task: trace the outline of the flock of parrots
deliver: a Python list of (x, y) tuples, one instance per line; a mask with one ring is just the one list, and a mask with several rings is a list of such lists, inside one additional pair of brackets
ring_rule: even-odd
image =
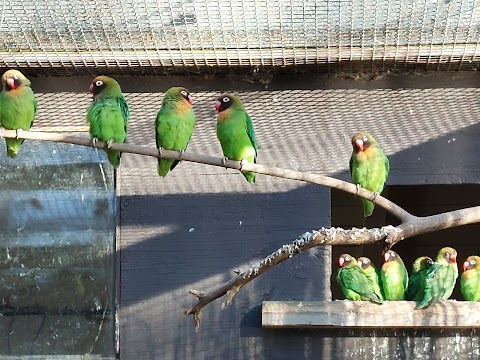
[[(424, 308), (438, 301), (447, 299), (451, 296), (458, 274), (456, 260), (457, 252), (452, 248), (442, 248), (434, 263), (430, 257), (421, 257), (416, 260), (409, 280), (408, 273), (399, 255), (391, 250), (385, 253), (385, 261), (380, 272), (374, 267), (369, 259), (364, 257), (357, 260), (348, 254), (343, 254), (339, 260), (340, 268), (336, 276), (345, 296), (351, 300), (363, 300), (380, 303), (385, 300), (414, 300), (419, 302), (416, 308)], [(129, 109), (118, 82), (108, 76), (97, 76), (88, 88), (94, 99), (87, 110), (86, 118), (89, 124), (89, 130), (93, 144), (98, 140), (105, 142), (108, 160), (116, 169), (120, 164), (121, 152), (111, 149), (112, 142), (122, 143), (126, 141)], [(256, 162), (257, 146), (253, 124), (242, 103), (237, 97), (225, 94), (219, 97), (215, 104), (217, 115), (217, 136), (222, 148), (224, 158), (240, 161)], [(185, 152), (195, 127), (195, 115), (192, 108), (193, 100), (188, 90), (183, 87), (172, 87), (166, 91), (155, 122), (156, 145), (161, 156), (163, 149)], [(30, 81), (18, 70), (8, 70), (1, 77), (3, 89), (0, 93), (0, 138), (2, 129), (17, 130), (29, 130), (34, 122), (37, 105)], [(349, 164), (353, 183), (377, 194), (382, 192), (389, 172), (389, 161), (374, 138), (368, 132), (360, 132), (353, 135), (351, 142), (353, 149)], [(466, 300), (480, 301), (480, 257), (470, 255), (463, 265), (464, 271), (461, 282), (462, 292)], [(156, 170), (164, 178), (180, 161), (160, 158)], [(24, 140), (6, 138), (7, 155), (12, 158), (16, 156)], [(375, 203), (362, 198), (364, 214), (368, 218), (373, 212)], [(243, 175), (249, 183), (255, 182), (255, 173), (242, 171)]]
[[(116, 169), (120, 164), (121, 152), (111, 149), (112, 142), (125, 143), (127, 135), (127, 124), (129, 116), (129, 109), (118, 82), (108, 76), (98, 76), (92, 82), (89, 88), (93, 100), (87, 111), (86, 118), (89, 124), (89, 130), (93, 144), (99, 140), (107, 143), (105, 150), (109, 161)], [(217, 135), (222, 147), (224, 158), (241, 161), (256, 162), (257, 154), (257, 145), (252, 121), (240, 100), (233, 95), (221, 95), (214, 106), (218, 112), (217, 125)], [(0, 137), (2, 129), (17, 130), (17, 139), (6, 139), (8, 157), (16, 157), (23, 140), (18, 138), (18, 130), (29, 130), (33, 123), (37, 108), (37, 103), (33, 92), (30, 86), (31, 82), (18, 70), (7, 70), (2, 77), (3, 90), (0, 94)], [(195, 115), (192, 107), (193, 99), (188, 90), (182, 87), (172, 87), (166, 91), (159, 111), (156, 118), (155, 125), (156, 144), (160, 154), (164, 149), (184, 152), (194, 131), (195, 121)], [(157, 169), (159, 175), (164, 177), (178, 164), (180, 160), (164, 159), (159, 159)], [(255, 182), (255, 173), (245, 171), (241, 172), (250, 183)]]
[[(384, 263), (379, 271), (367, 257), (361, 257), (357, 260), (349, 254), (342, 254), (339, 259), (339, 269), (337, 275), (337, 280), (346, 298), (355, 301), (368, 301), (378, 304), (382, 304), (384, 300), (391, 301), (408, 300), (417, 302), (416, 309), (426, 308), (442, 300), (446, 300), (452, 295), (458, 275), (457, 256), (457, 251), (450, 247), (444, 247), (438, 253), (434, 262), (429, 256), (418, 257), (414, 262), (412, 271), (409, 278), (408, 272), (400, 256), (391, 249), (384, 254)], [(480, 301), (480, 256), (469, 256), (463, 264), (463, 272), (461, 278), (461, 292), (466, 301)]]

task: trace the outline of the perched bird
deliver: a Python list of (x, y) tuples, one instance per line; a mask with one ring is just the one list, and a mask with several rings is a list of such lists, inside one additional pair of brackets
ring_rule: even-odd
[(126, 142), (127, 128), (127, 123), (129, 115), (128, 105), (122, 93), (118, 82), (111, 78), (106, 76), (98, 76), (91, 83), (89, 90), (93, 97), (93, 101), (87, 110), (87, 120), (90, 126), (90, 135), (94, 144), (99, 140), (107, 143), (107, 149), (105, 149), (109, 161), (115, 169), (120, 165), (121, 151), (110, 150), (110, 147), (113, 142), (122, 143)]
[(464, 298), (468, 301), (480, 301), (480, 256), (469, 256), (466, 260), (463, 265), (463, 272), (461, 278), (461, 291)]
[(356, 301), (360, 300), (373, 302), (378, 304), (382, 304), (382, 299), (375, 293), (373, 281), (368, 278), (364, 271), (359, 266), (355, 258), (348, 254), (342, 254), (339, 259), (340, 268), (337, 274), (337, 280), (346, 298), (350, 300)]
[[(351, 140), (353, 151), (349, 163), (352, 182), (357, 185), (369, 190), (375, 193), (375, 197), (382, 192), (387, 179), (390, 167), (388, 159), (377, 143), (373, 136), (366, 132), (361, 132), (354, 134)], [(375, 204), (368, 200), (362, 198), (364, 213), (365, 218), (369, 216), (373, 213)]]
[(433, 265), (433, 260), (427, 256), (423, 256), (416, 259), (413, 264), (413, 268), (408, 284), (407, 296), (407, 300), (420, 301), (423, 297), (424, 292), (425, 288), (425, 282), (426, 274), (429, 268)]
[[(161, 156), (163, 149), (180, 151), (183, 153), (187, 147), (194, 130), (195, 122), (195, 115), (192, 107), (193, 99), (188, 90), (182, 87), (172, 87), (166, 91), (161, 107), (157, 115), (155, 123), (156, 145)], [(157, 171), (160, 176), (165, 177), (169, 171), (173, 170), (179, 162), (179, 160), (167, 159), (158, 159)]]
[(365, 257), (360, 257), (357, 261), (362, 270), (363, 270), (369, 279), (373, 282), (375, 294), (382, 300), (384, 299), (383, 291), (381, 285), (381, 277), (379, 269), (375, 267), (369, 258)]
[(405, 298), (408, 282), (408, 272), (400, 256), (394, 250), (389, 250), (384, 255), (384, 263), (381, 269), (381, 277), (384, 294), (386, 300), (394, 301), (399, 300), (404, 300)]
[(17, 139), (6, 138), (7, 156), (12, 158), (16, 156), (24, 139), (18, 139), (21, 130), (29, 130), (32, 126), (37, 109), (37, 103), (33, 92), (30, 86), (31, 82), (18, 70), (8, 70), (3, 74), (2, 79), (3, 90), (0, 93), (0, 125), (1, 123), (0, 135), (3, 128), (10, 130), (17, 130)]
[(439, 252), (433, 265), (429, 269), (426, 274), (426, 280), (424, 294), (419, 304), (417, 304), (416, 309), (421, 309), (430, 306), (439, 301), (448, 299), (451, 295), (454, 289), (455, 283), (458, 276), (458, 267), (456, 261), (457, 254), (456, 250), (450, 247), (444, 247)]
[[(217, 136), (220, 142), (223, 152), (225, 158), (233, 160), (242, 161), (242, 167), (245, 161), (256, 163), (257, 153), (257, 145), (252, 121), (250, 117), (246, 112), (243, 104), (239, 99), (231, 95), (221, 95), (215, 103), (215, 108), (218, 112), (217, 121)], [(255, 182), (255, 173), (246, 171), (241, 171), (249, 183)]]

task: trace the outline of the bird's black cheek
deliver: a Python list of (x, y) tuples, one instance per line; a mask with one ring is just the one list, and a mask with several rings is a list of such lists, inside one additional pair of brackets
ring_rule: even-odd
[(224, 103), (226, 102), (221, 102), (221, 105), (219, 109), (221, 111), (223, 111), (229, 108), (231, 104), (230, 102)]
[(104, 89), (105, 85), (100, 85), (102, 86), (94, 86), (93, 91), (93, 95), (97, 95)]

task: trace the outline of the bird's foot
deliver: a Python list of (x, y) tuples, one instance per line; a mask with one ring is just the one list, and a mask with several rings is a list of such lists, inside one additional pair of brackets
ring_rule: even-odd
[(228, 157), (224, 156), (222, 159), (222, 164), (227, 170), (226, 161), (229, 160)]
[(4, 127), (2, 126), (0, 126), (0, 139), (3, 138), (3, 133)]
[(179, 160), (183, 160), (182, 159), (185, 153), (185, 150), (181, 150), (180, 152), (179, 150)]
[(20, 137), (23, 130), (21, 129), (17, 129), (16, 132), (16, 139), (18, 140)]
[(163, 147), (159, 147), (158, 149), (158, 153), (161, 158), (163, 157), (163, 149), (164, 151)]
[(113, 142), (114, 142), (113, 139), (111, 139), (107, 141), (106, 144), (107, 148), (110, 149)]
[(360, 184), (356, 184), (356, 195), (358, 195), (358, 193), (361, 187)]
[(379, 192), (374, 192), (374, 195), (372, 201), (374, 201), (377, 197), (379, 194)]
[(96, 137), (94, 137), (90, 140), (92, 140), (92, 143), (93, 147), (96, 147), (96, 143), (100, 140)]
[(244, 165), (247, 164), (248, 164), (248, 160), (246, 159), (242, 159), (240, 162), (240, 166), (239, 170), (242, 171)]

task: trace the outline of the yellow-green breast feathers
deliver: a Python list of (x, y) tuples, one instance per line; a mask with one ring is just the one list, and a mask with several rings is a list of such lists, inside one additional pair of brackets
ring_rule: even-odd
[[(92, 138), (107, 142), (125, 143), (127, 134), (127, 125), (129, 114), (128, 104), (123, 96), (120, 86), (116, 80), (106, 76), (98, 76), (91, 83), (89, 90), (93, 97), (93, 101), (87, 110), (87, 120), (90, 126), (90, 134)], [(109, 162), (116, 168), (120, 165), (121, 152), (107, 148), (105, 149)]]
[[(190, 93), (186, 88), (180, 87), (172, 87), (165, 92), (161, 107), (157, 115), (155, 123), (156, 148), (163, 149), (181, 151), (185, 151), (192, 135), (194, 131), (195, 123), (195, 115), (192, 107), (193, 99)], [(166, 159), (158, 159), (157, 171), (160, 176), (165, 177), (170, 171), (174, 169), (180, 160)]]
[[(237, 97), (225, 94), (219, 97), (215, 103), (215, 107), (218, 113), (217, 120), (217, 136), (220, 142), (224, 156), (232, 160), (242, 161), (244, 159), (251, 163), (255, 163), (257, 156), (257, 144), (252, 120), (246, 111), (243, 104)], [(255, 182), (255, 173), (246, 171), (241, 171), (249, 183)]]
[[(353, 149), (350, 161), (350, 170), (353, 183), (359, 185), (364, 188), (376, 193), (381, 193), (387, 179), (390, 167), (388, 159), (379, 146), (377, 142), (369, 132), (360, 132), (353, 135), (351, 141)], [(362, 198), (364, 210), (364, 216), (367, 217), (372, 214), (375, 206), (373, 202)]]
[[(9, 70), (2, 75), (2, 85), (3, 89), (0, 95), (0, 123), (2, 127), (11, 130), (29, 130), (33, 123), (37, 108), (37, 103), (33, 92), (30, 86), (31, 82), (18, 70)], [(7, 155), (12, 158), (17, 155), (21, 144), (25, 141), (22, 139), (10, 139), (6, 139)]]

